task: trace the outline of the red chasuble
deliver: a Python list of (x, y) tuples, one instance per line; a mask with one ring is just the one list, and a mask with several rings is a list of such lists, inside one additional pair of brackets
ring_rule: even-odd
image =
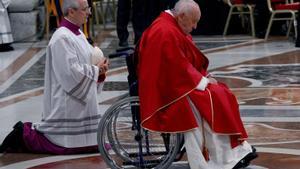
[(138, 76), (142, 126), (147, 129), (154, 131), (165, 132), (185, 132), (198, 126), (188, 101), (188, 97), (193, 102), (203, 118), (207, 121), (211, 128), (215, 133), (231, 135), (231, 139), (232, 147), (234, 147), (243, 141), (248, 136), (241, 120), (237, 101), (235, 97), (224, 84), (220, 83), (216, 84), (209, 84), (204, 92), (196, 89), (196, 88), (202, 77), (207, 75), (208, 59), (198, 49), (191, 40), (190, 36), (188, 36), (181, 30), (173, 16), (165, 12), (160, 15), (144, 33), (141, 39), (139, 49), (139, 55)]

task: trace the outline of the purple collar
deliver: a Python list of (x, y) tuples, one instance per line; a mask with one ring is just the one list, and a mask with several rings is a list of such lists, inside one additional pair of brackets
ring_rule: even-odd
[(80, 30), (79, 32), (80, 28), (80, 27), (71, 22), (65, 18), (63, 18), (60, 24), (60, 27), (65, 27), (69, 29), (71, 31), (76, 35), (80, 35)]

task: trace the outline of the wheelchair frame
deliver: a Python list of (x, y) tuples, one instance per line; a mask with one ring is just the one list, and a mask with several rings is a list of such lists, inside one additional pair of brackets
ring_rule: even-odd
[[(182, 134), (176, 133), (162, 133), (145, 130), (141, 126), (140, 122), (139, 99), (136, 90), (132, 90), (132, 86), (134, 84), (134, 79), (136, 79), (134, 57), (135, 53), (134, 48), (125, 48), (122, 50), (117, 50), (117, 53), (111, 54), (109, 58), (124, 56), (126, 57), (126, 62), (129, 74), (128, 77), (129, 89), (130, 87), (129, 94), (123, 95), (120, 100), (112, 105), (105, 113), (98, 126), (97, 138), (99, 151), (108, 166), (115, 169), (128, 168), (142, 168), (165, 169), (169, 168), (173, 162), (179, 159), (176, 159), (177, 155), (181, 158), (184, 152), (182, 149), (183, 145), (183, 138)], [(111, 146), (111, 150), (108, 150), (105, 146), (108, 142)]]
[[(112, 168), (143, 168), (166, 169), (171, 165), (180, 149), (182, 137), (181, 134), (170, 134), (167, 145), (165, 143), (164, 137), (161, 137), (161, 133), (149, 131), (141, 128), (138, 121), (136, 127), (134, 127), (132, 121), (133, 119), (131, 115), (132, 108), (139, 108), (139, 102), (138, 97), (135, 96), (122, 99), (111, 106), (102, 118), (99, 124), (97, 137), (98, 141), (99, 150), (107, 165)], [(108, 142), (111, 146), (111, 150), (106, 149), (105, 146)]]

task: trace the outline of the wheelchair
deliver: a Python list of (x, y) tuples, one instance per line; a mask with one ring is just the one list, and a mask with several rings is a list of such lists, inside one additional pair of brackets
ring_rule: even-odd
[[(142, 128), (140, 119), (139, 100), (137, 93), (137, 88), (135, 70), (134, 58), (135, 52), (133, 48), (128, 48), (111, 55), (110, 58), (115, 57), (125, 56), (129, 74), (128, 76), (129, 88), (129, 93), (122, 96), (120, 100), (111, 105), (103, 116), (98, 126), (97, 138), (99, 151), (107, 165), (112, 169), (135, 168), (141, 168), (166, 169), (170, 167), (173, 161), (175, 161), (182, 157), (182, 153), (183, 138), (182, 134), (176, 133), (161, 133), (147, 130)], [(108, 149), (104, 146), (109, 143), (112, 149)]]

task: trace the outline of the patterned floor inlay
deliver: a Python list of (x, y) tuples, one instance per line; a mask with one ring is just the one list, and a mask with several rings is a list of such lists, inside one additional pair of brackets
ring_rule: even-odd
[[(240, 112), (249, 136), (248, 142), (256, 147), (259, 155), (246, 169), (299, 169), (300, 161), (300, 50), (294, 47), (294, 43), (288, 40), (265, 41), (243, 36), (226, 37), (218, 36), (195, 36), (194, 39), (197, 46), (206, 54), (210, 61), (209, 70), (217, 80), (226, 83), (236, 96), (240, 105)], [(42, 101), (45, 54), (45, 41), (27, 45), (25, 50), (20, 46), (8, 57), (0, 52), (1, 67), (0, 78), (0, 105), (1, 141), (11, 129), (12, 125), (19, 120), (31, 121), (39, 119), (40, 113), (43, 109)], [(99, 154), (85, 154), (70, 156), (61, 156), (34, 154), (0, 154), (0, 169), (106, 169), (107, 165)], [(126, 63), (124, 57), (110, 59), (110, 70), (108, 74), (102, 91), (99, 95), (99, 110), (102, 115), (113, 104), (125, 95), (128, 89)], [(107, 29), (98, 37), (97, 42), (106, 56), (116, 51), (118, 43), (114, 29)], [(172, 165), (169, 169), (190, 169), (185, 155), (182, 160)], [(121, 137), (128, 140), (132, 140), (132, 135), (128, 134)], [(133, 44), (131, 35), (128, 43)], [(27, 64), (26, 70), (21, 67)], [(22, 57), (13, 56), (18, 54)]]

